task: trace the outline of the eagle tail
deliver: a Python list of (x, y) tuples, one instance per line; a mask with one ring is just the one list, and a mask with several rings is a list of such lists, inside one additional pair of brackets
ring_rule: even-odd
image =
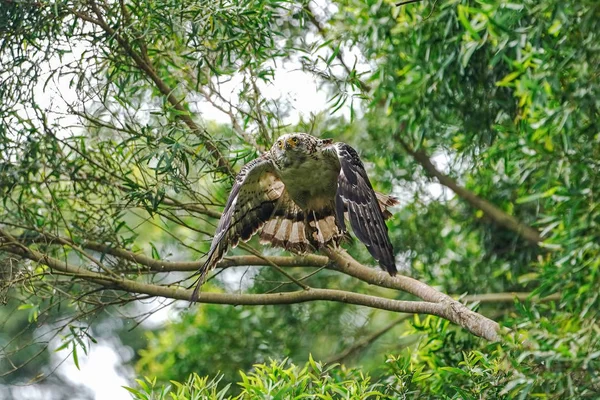
[(260, 236), (262, 243), (284, 248), (297, 253), (305, 253), (312, 249), (319, 248), (331, 244), (337, 245), (344, 236), (344, 230), (336, 221), (335, 213), (333, 207), (328, 207), (320, 211), (309, 211), (305, 212), (301, 210), (296, 206), (279, 215), (275, 216), (264, 225)]
[[(319, 211), (303, 211), (294, 202), (285, 202), (287, 207), (278, 208), (272, 217), (262, 228), (260, 239), (261, 244), (269, 244), (276, 247), (280, 247), (296, 253), (305, 253), (311, 250), (329, 245), (338, 245), (342, 240), (352, 238), (348, 235), (344, 221), (337, 221), (334, 204)], [(398, 205), (399, 201), (395, 197), (375, 192), (381, 210), (385, 219), (392, 215), (388, 208)]]
[(306, 253), (310, 248), (310, 242), (306, 235), (305, 224), (303, 220), (299, 220), (293, 217), (283, 216), (277, 216), (268, 221), (263, 227), (260, 237), (261, 244), (270, 244), (277, 247), (281, 247), (297, 253)]
[(317, 214), (316, 212), (312, 212), (309, 216), (309, 227), (312, 241), (317, 244), (318, 247), (322, 247), (331, 244), (338, 245), (343, 236), (343, 232), (336, 222), (336, 218), (332, 207), (328, 213), (323, 213)]

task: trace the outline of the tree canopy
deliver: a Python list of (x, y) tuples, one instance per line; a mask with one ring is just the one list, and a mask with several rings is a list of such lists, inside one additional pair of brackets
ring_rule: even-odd
[[(71, 398), (71, 389), (53, 374), (51, 359), (58, 354), (75, 362), (102, 337), (115, 337), (136, 351), (132, 362), (140, 378), (128, 387), (133, 398), (406, 398), (598, 398), (600, 394), (600, 297), (600, 127), (600, 4), (593, 0), (557, 1), (443, 0), (400, 4), (371, 0), (302, 1), (268, 0), (227, 0), (192, 2), (181, 0), (64, 0), (32, 1), (0, 0), (0, 300), (0, 395), (17, 399), (13, 384), (36, 384), (56, 398)], [(346, 142), (359, 149), (376, 190), (395, 194), (401, 201), (388, 225), (401, 275), (392, 278), (380, 269), (359, 242), (300, 256), (261, 246), (255, 238), (228, 253), (202, 291), (198, 305), (188, 305), (195, 273), (202, 262), (237, 170), (270, 147), (278, 135), (295, 130)], [(298, 115), (293, 97), (272, 94), (292, 70), (310, 77), (329, 100), (319, 113)], [(175, 320), (156, 330), (142, 325), (148, 316), (166, 306), (175, 311)]]

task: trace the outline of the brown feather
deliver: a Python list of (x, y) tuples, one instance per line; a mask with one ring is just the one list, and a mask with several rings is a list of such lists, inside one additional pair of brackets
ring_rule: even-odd
[(375, 191), (375, 194), (382, 212), (384, 217), (384, 219), (388, 219), (392, 217), (392, 213), (388, 209), (388, 208), (396, 206), (400, 204), (400, 201), (396, 197), (378, 192)]

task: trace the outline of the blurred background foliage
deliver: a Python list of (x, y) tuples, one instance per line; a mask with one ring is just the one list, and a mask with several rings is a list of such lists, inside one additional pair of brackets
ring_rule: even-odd
[[(71, 398), (73, 382), (53, 372), (56, 354), (73, 359), (100, 338), (118, 338), (119, 345), (132, 348), (135, 355), (126, 361), (141, 379), (129, 389), (133, 398), (227, 398), (291, 398), (302, 394), (327, 398), (600, 398), (600, 327), (598, 323), (600, 271), (600, 130), (598, 126), (600, 90), (600, 5), (596, 0), (562, 1), (438, 0), (398, 6), (381, 0), (349, 0), (318, 2), (271, 0), (224, 0), (212, 2), (153, 0), (102, 2), (79, 0), (36, 2), (0, 0), (0, 226), (38, 251), (76, 263), (85, 263), (84, 254), (47, 237), (64, 237), (81, 246), (92, 241), (170, 260), (197, 260), (205, 253), (235, 170), (269, 146), (281, 133), (299, 130), (349, 143), (360, 150), (376, 189), (396, 194), (402, 201), (388, 227), (403, 272), (453, 295), (529, 292), (527, 301), (476, 301), (477, 310), (518, 333), (519, 340), (490, 344), (436, 317), (398, 315), (332, 303), (256, 307), (154, 303), (146, 298), (51, 275), (47, 267), (0, 252), (1, 277), (0, 340), (2, 396), (19, 398), (7, 385), (35, 383), (51, 398)], [(444, 175), (539, 232), (543, 242), (531, 243), (436, 181), (406, 149), (424, 152)], [(281, 82), (277, 75), (285, 68), (309, 73), (330, 100), (320, 113), (297, 117), (292, 98), (264, 94)], [(263, 293), (279, 285), (281, 277), (270, 268), (223, 271), (205, 290)], [(309, 278), (310, 285), (409, 299), (405, 294), (370, 286), (325, 269)], [(184, 281), (191, 273), (147, 274), (125, 260), (92, 252), (117, 273), (155, 283)], [(172, 317), (158, 327), (142, 321), (168, 304)], [(347, 243), (350, 253), (365, 264), (374, 264), (360, 243)], [(210, 121), (215, 109), (230, 120), (226, 123)], [(266, 254), (279, 253), (251, 241), (250, 245)], [(77, 387), (82, 398), (94, 396)], [(551, 294), (553, 301), (536, 301)]]

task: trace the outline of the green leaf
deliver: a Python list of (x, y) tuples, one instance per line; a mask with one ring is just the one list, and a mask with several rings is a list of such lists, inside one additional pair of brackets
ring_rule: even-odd
[(513, 81), (519, 77), (522, 73), (518, 71), (511, 73), (507, 75), (501, 80), (497, 82), (496, 81), (496, 86), (503, 87), (508, 87)]
[(516, 199), (515, 203), (519, 204), (522, 204), (534, 201), (542, 198), (546, 198), (552, 196), (561, 187), (554, 187), (542, 193), (538, 193), (526, 196)]
[(481, 38), (478, 32), (474, 29), (469, 20), (468, 7), (463, 6), (458, 4), (457, 8), (458, 16), (460, 22), (467, 30), (477, 41), (481, 40)]
[(73, 342), (72, 351), (72, 353), (73, 361), (77, 369), (80, 370), (78, 355), (77, 350), (77, 345)]
[(443, 371), (447, 371), (452, 373), (465, 376), (469, 376), (469, 373), (459, 368), (453, 367), (440, 367), (442, 368), (438, 368)]

